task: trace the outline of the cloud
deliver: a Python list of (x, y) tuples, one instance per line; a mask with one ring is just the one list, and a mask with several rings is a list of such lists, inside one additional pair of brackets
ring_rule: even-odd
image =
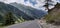
[(49, 6), (49, 9), (51, 9), (55, 7), (56, 6)]
[[(43, 1), (41, 0), (42, 1), (38, 0), (0, 0), (1, 1), (2, 1), (9, 4), (10, 3), (15, 2), (23, 4), (30, 5), (28, 6), (32, 5), (35, 6), (33, 5), (37, 6), (36, 5), (40, 6), (38, 5), (43, 5), (41, 2)], [(24, 1), (25, 1), (25, 2), (24, 3)]]
[(2, 2), (9, 3), (7, 4), (18, 1), (16, 0), (5, 0)]
[(33, 7), (32, 2), (31, 4), (28, 0), (24, 5)]
[(55, 0), (59, 3), (60, 3), (60, 0)]
[(2, 1), (4, 0), (0, 0), (1, 1)]
[(51, 0), (54, 2), (49, 2), (54, 5), (50, 5), (49, 4), (49, 9), (54, 8), (56, 6), (53, 6), (57, 4), (57, 2), (60, 3), (60, 0)]
[[(45, 10), (45, 8), (41, 6), (45, 5), (45, 1), (44, 3), (45, 0), (0, 0), (2, 2), (4, 2), (8, 4), (11, 3), (15, 2), (26, 5), (27, 6), (32, 6), (30, 7), (37, 8), (39, 11), (42, 7), (42, 10)], [(60, 0), (51, 0), (55, 2), (51, 2), (52, 5), (53, 3), (53, 6), (49, 6), (50, 9), (54, 7), (54, 6), (54, 4), (55, 6), (58, 1), (60, 4)]]
[(29, 0), (29, 2), (33, 4), (33, 6), (38, 3), (35, 1), (37, 0)]

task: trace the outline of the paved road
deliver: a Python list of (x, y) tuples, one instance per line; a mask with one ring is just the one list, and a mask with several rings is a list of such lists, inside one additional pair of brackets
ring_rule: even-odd
[(7, 27), (10, 28), (41, 28), (41, 27), (38, 21), (36, 20), (32, 21), (29, 21), (17, 24), (9, 26)]

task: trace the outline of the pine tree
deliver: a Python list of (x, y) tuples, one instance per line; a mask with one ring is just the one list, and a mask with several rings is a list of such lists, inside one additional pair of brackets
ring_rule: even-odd
[(5, 16), (5, 25), (10, 25), (15, 23), (15, 21), (14, 21), (12, 12), (8, 12)]
[(51, 0), (45, 0), (46, 4), (45, 2), (44, 8), (45, 6), (48, 11), (49, 13), (51, 9), (49, 9), (49, 6), (54, 4), (50, 3), (54, 1)]

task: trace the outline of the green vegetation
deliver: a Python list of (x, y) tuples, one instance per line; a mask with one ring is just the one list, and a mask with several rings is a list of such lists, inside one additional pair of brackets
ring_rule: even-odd
[[(0, 2), (0, 26), (7, 26), (7, 25), (11, 25), (16, 23), (21, 23), (25, 21), (25, 19), (23, 19), (23, 17), (20, 15), (20, 13), (23, 13), (22, 15), (25, 14), (23, 12), (19, 11), (19, 9), (16, 8), (17, 8), (8, 4), (5, 4), (6, 3)], [(18, 12), (20, 12), (19, 14), (17, 14)], [(17, 16), (15, 17), (15, 16)], [(19, 17), (21, 17), (19, 18)], [(16, 13), (15, 13), (16, 12)], [(14, 15), (15, 15), (15, 16)], [(19, 15), (20, 15), (20, 16)], [(17, 17), (17, 18), (16, 18)]]
[(7, 25), (11, 25), (17, 23), (21, 23), (27, 20), (23, 19), (22, 15), (19, 19), (18, 17), (16, 18), (13, 14), (12, 12), (6, 12), (8, 13), (4, 14), (4, 16), (1, 16), (0, 14), (0, 20), (1, 18), (0, 23), (0, 25), (7, 26)]
[(0, 26), (0, 28), (6, 28), (4, 26)]
[(22, 16), (16, 20), (15, 23), (21, 23), (26, 21), (25, 18), (24, 20)]
[(7, 12), (9, 13), (6, 13), (4, 17), (5, 21), (5, 24), (3, 25), (8, 25), (15, 24), (15, 23), (12, 12)]
[[(3, 3), (4, 2), (0, 2), (0, 26), (4, 26), (11, 25), (17, 23), (21, 23), (31, 19), (33, 19), (33, 18), (29, 16), (25, 13), (17, 8), (11, 5)], [(24, 8), (24, 10), (25, 10), (25, 9)]]
[(12, 25), (16, 23), (21, 23), (26, 21), (27, 20), (23, 19), (22, 15), (20, 18), (16, 18), (15, 20), (15, 17), (12, 12), (6, 12), (8, 13), (4, 14), (4, 16), (1, 16), (0, 14), (0, 20), (1, 18), (0, 23), (0, 28), (3, 28), (9, 25)]

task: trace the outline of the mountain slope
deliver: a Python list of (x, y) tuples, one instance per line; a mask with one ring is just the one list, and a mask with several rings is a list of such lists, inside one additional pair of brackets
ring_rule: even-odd
[[(31, 7), (19, 4), (13, 3), (11, 5), (3, 3), (4, 2), (0, 2), (0, 15), (4, 16), (8, 11), (9, 13), (9, 11), (13, 13), (13, 14), (16, 19), (19, 18), (22, 16), (23, 19), (27, 20), (31, 20), (38, 19), (42, 17), (47, 14), (47, 12), (40, 10), (35, 9)], [(13, 5), (13, 6), (12, 7), (12, 5)], [(16, 5), (16, 6), (15, 7), (15, 5)], [(18, 18), (16, 18), (16, 17), (17, 17)]]
[(38, 19), (42, 17), (48, 13), (42, 10), (38, 10), (34, 8), (27, 6), (20, 4), (19, 4), (15, 2), (16, 3), (11, 3), (9, 4), (14, 6), (28, 15), (36, 19)]
[[(3, 18), (5, 14), (8, 13), (9, 11), (12, 12), (15, 18), (14, 19), (16, 18), (16, 19), (19, 18), (20, 19), (21, 16), (22, 16), (22, 18), (24, 18), (25, 20), (32, 20), (35, 18), (31, 17), (24, 13), (24, 12), (21, 11), (15, 7), (11, 5), (0, 2), (0, 15), (1, 15), (0, 17), (2, 16)], [(15, 16), (16, 16), (16, 17)], [(17, 17), (17, 18), (16, 17)], [(0, 19), (1, 19), (1, 18)]]

